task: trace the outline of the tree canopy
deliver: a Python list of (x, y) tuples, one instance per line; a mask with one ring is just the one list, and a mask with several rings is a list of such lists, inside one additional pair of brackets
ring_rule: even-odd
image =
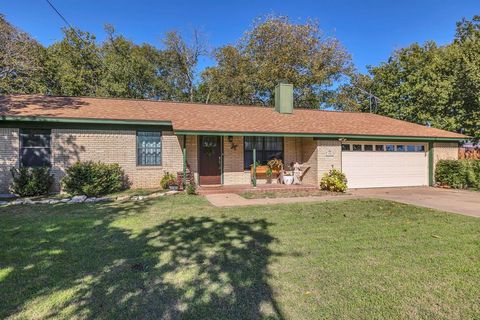
[(296, 24), (291, 22), (288, 17), (269, 16), (265, 19), (256, 20), (252, 29), (246, 32), (236, 45), (228, 45), (216, 50), (215, 57), (218, 63), (215, 67), (207, 68), (202, 75), (208, 101), (219, 103), (232, 103), (273, 105), (273, 94), (275, 86), (282, 81), (293, 84), (295, 105), (299, 107), (314, 108), (319, 108), (322, 103), (326, 103), (334, 92), (333, 85), (345, 75), (353, 73), (353, 67), (350, 56), (341, 45), (338, 40), (332, 37), (326, 37), (316, 21), (310, 20), (303, 24)]
[(43, 68), (45, 55), (44, 48), (27, 34), (13, 26), (0, 13), (0, 94), (31, 93), (36, 93), (45, 90)]
[(370, 102), (363, 89), (371, 93), (380, 99), (374, 105), (374, 112), (396, 118), (452, 131), (462, 132), (480, 139), (480, 17), (476, 16), (471, 20), (464, 19), (457, 24), (456, 35), (451, 43), (440, 47), (434, 42), (428, 42), (422, 45), (415, 43), (407, 47), (395, 51), (389, 59), (378, 66), (369, 66), (367, 75), (357, 75), (353, 77), (349, 84), (342, 87), (335, 104), (338, 109), (345, 110), (370, 111)]
[(97, 94), (99, 89), (100, 83), (103, 73), (102, 61), (100, 55), (100, 49), (97, 45), (95, 36), (87, 32), (65, 28), (63, 30), (65, 35), (63, 39), (47, 48), (47, 56), (45, 68), (48, 75), (48, 79), (45, 79), (48, 84), (48, 93), (55, 95), (76, 96), (93, 96)]

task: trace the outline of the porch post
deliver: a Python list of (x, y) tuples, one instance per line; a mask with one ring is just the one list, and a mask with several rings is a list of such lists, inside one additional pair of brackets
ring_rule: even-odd
[(257, 184), (256, 175), (256, 148), (254, 144), (253, 151), (253, 172), (252, 183), (255, 188)]
[(428, 145), (428, 164), (429, 182), (429, 186), (433, 187), (435, 183), (434, 178), (434, 146), (433, 142), (429, 142)]
[(186, 145), (186, 141), (187, 137), (188, 136), (184, 135), (183, 144), (183, 182), (182, 180), (183, 185), (183, 189), (185, 189), (187, 182), (187, 176), (186, 178), (187, 170), (187, 160)]

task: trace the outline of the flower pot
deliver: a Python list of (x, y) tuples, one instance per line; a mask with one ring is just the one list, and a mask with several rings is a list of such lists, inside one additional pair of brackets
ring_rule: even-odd
[(170, 185), (168, 186), (169, 190), (178, 191), (179, 188), (178, 185)]
[(284, 174), (283, 179), (284, 184), (289, 185), (293, 184), (294, 178), (293, 176), (289, 176), (285, 175)]

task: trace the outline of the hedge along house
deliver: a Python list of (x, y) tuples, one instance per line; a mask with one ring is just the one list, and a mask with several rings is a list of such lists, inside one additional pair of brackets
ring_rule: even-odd
[(293, 108), (292, 85), (282, 84), (276, 88), (275, 108), (194, 104), (141, 100), (61, 97), (26, 95), (0, 97), (0, 192), (7, 192), (11, 167), (50, 165), (58, 183), (66, 168), (74, 162), (89, 160), (120, 163), (134, 187), (157, 187), (164, 172), (180, 172), (190, 169), (199, 185), (234, 185), (251, 183), (250, 165), (256, 160), (263, 163), (274, 157), (281, 158), (286, 164), (297, 161), (309, 167), (302, 178), (305, 184), (318, 184), (323, 174), (334, 167), (346, 173), (350, 188), (433, 185), (434, 164), (440, 159), (458, 159), (458, 142), (468, 138), (463, 135), (410, 123), (374, 114), (298, 109)]

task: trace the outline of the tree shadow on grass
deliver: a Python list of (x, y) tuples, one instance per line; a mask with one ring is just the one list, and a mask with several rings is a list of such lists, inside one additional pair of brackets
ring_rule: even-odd
[(151, 204), (138, 203), (131, 205), (118, 206), (104, 205), (90, 206), (93, 213), (84, 212), (59, 219), (51, 218), (32, 220), (28, 226), (1, 225), (2, 239), (7, 239), (6, 252), (2, 253), (5, 262), (0, 262), (0, 270), (11, 270), (0, 281), (0, 301), (4, 301), (0, 311), (1, 318), (18, 315), (29, 316), (29, 309), (34, 309), (47, 300), (50, 305), (41, 317), (46, 318), (76, 316), (81, 318), (146, 319), (283, 319), (268, 282), (268, 265), (276, 255), (268, 247), (275, 239), (267, 233), (269, 225), (264, 219), (244, 220), (233, 218), (188, 217), (168, 220), (137, 233), (114, 226), (113, 221), (121, 215), (130, 215), (143, 210)]

